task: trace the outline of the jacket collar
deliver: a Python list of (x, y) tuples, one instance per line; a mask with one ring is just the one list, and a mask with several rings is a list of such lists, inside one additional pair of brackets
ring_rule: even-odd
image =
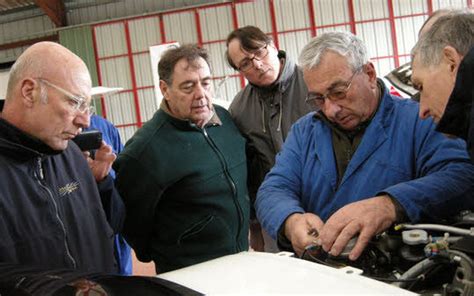
[(471, 116), (474, 116), (471, 112), (473, 96), (474, 74), (474, 46), (462, 60), (456, 78), (455, 86), (450, 96), (444, 113), (436, 129), (437, 131), (457, 136), (467, 140), (469, 131)]
[[(187, 127), (197, 127), (197, 125), (193, 123), (188, 120), (185, 120), (179, 119), (173, 116), (165, 99), (163, 98), (160, 104), (160, 108), (170, 119), (172, 121), (176, 124), (180, 126)], [(212, 111), (211, 109), (212, 114), (210, 118), (206, 124), (203, 127), (222, 125), (222, 123), (215, 110), (215, 108), (213, 104), (212, 106)]]
[[(380, 96), (381, 96), (378, 108), (370, 122), (366, 128), (362, 140), (348, 165), (339, 185), (339, 186), (343, 186), (345, 181), (364, 163), (377, 148), (385, 142), (388, 137), (386, 130), (389, 126), (391, 120), (393, 120), (390, 115), (393, 109), (393, 101), (382, 81), (378, 78), (378, 84), (381, 89)], [(332, 186), (336, 191), (337, 187), (337, 174), (334, 155), (332, 145), (332, 141), (323, 141), (320, 145), (316, 145), (316, 153), (320, 159), (334, 160), (323, 162), (324, 170), (328, 176), (333, 176), (330, 180)], [(325, 124), (326, 128), (319, 131), (316, 137), (320, 138), (325, 137), (331, 137), (331, 128)], [(322, 120), (315, 116), (315, 120)]]
[(287, 89), (291, 82), (291, 78), (296, 70), (296, 64), (290, 59), (286, 57), (286, 52), (281, 49), (278, 53), (278, 57), (283, 64), (283, 68), (277, 80), (271, 85), (267, 87), (263, 87), (259, 86), (249, 83), (250, 85), (260, 93), (261, 97), (267, 97), (268, 95), (277, 91), (283, 93)]
[(54, 150), (38, 139), (25, 133), (4, 119), (0, 117), (0, 149), (2, 150), (2, 154), (6, 154), (16, 159), (26, 159), (48, 155), (54, 155), (63, 152), (61, 151)]

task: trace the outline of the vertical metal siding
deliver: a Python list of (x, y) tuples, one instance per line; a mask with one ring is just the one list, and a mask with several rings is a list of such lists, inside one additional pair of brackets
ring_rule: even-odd
[(118, 57), (120, 58), (108, 59), (100, 60), (100, 67), (101, 71), (102, 83), (105, 86), (117, 86), (122, 87), (126, 89), (131, 89), (132, 85), (131, 82), (130, 69), (128, 61), (128, 57)]
[(181, 8), (189, 6), (200, 5), (219, 2), (223, 2), (224, 1), (208, 0), (159, 0), (123, 0), (117, 2), (81, 8), (71, 9), (67, 11), (67, 17), (69, 25), (74, 25), (99, 21), (110, 19), (156, 12), (172, 9)]
[(237, 16), (239, 27), (242, 27), (248, 25), (252, 25), (258, 27), (265, 32), (270, 32), (272, 31), (269, 5), (267, 0), (260, 0), (253, 2), (248, 2), (240, 3), (236, 6)]
[(92, 32), (90, 26), (83, 27), (75, 28), (59, 31), (59, 43), (66, 47), (72, 51), (80, 57), (87, 65), (91, 75), (93, 85), (96, 86), (98, 85), (97, 69), (95, 57), (93, 47)]
[(143, 89), (138, 91), (141, 115), (142, 120), (145, 122), (152, 118), (153, 114), (157, 111), (159, 107), (157, 104), (155, 97), (154, 89), (152, 88), (146, 88), (148, 89)]
[(224, 53), (226, 49), (225, 42), (215, 43), (205, 44), (203, 47), (207, 49), (209, 53), (209, 57), (213, 76), (219, 77), (223, 77), (227, 75), (232, 75), (237, 73), (227, 64), (227, 62), (225, 59)]
[(347, 0), (336, 0), (332, 1), (328, 0), (314, 0), (313, 5), (315, 12), (315, 18), (316, 26), (324, 26), (345, 23), (349, 22), (349, 9)]
[(137, 87), (147, 87), (153, 85), (152, 73), (152, 69), (150, 60), (150, 56), (149, 52), (145, 52), (138, 54), (134, 54), (133, 59), (135, 67), (135, 72)]
[(20, 20), (0, 23), (0, 44), (6, 43), (10, 43), (16, 41), (34, 38), (51, 35), (52, 34), (51, 30), (55, 28), (54, 24), (51, 21), (47, 16), (43, 15), (39, 16), (35, 16), (30, 18), (25, 18)]
[(442, 8), (460, 8), (467, 7), (467, 1), (465, 0), (432, 0), (433, 2), (433, 9), (434, 11)]
[(394, 7), (394, 12), (395, 16), (400, 16), (417, 14), (421, 14), (427, 11), (427, 0), (395, 0), (393, 1)]
[(288, 57), (291, 57), (292, 60), (296, 62), (297, 59), (302, 48), (308, 43), (311, 38), (311, 34), (310, 31), (300, 31), (298, 32), (288, 33), (279, 35), (280, 48), (286, 51)]
[(277, 27), (279, 31), (285, 31), (306, 28), (310, 22), (309, 19), (309, 13), (307, 5), (307, 0), (296, 0), (292, 1), (286, 0), (276, 0), (275, 3), (276, 17)]
[(425, 16), (418, 16), (414, 17), (408, 18), (403, 18), (395, 20), (396, 26), (397, 37), (399, 52), (400, 55), (408, 55), (418, 39), (418, 32), (422, 25), (425, 19)]
[(160, 30), (159, 19), (157, 16), (153, 16), (129, 21), (129, 26), (131, 42), (132, 50), (134, 52), (147, 51), (151, 45), (161, 44), (161, 35)]
[(231, 6), (220, 6), (220, 7), (201, 9), (198, 10), (201, 26), (202, 32), (203, 42), (211, 42), (219, 40), (225, 40), (227, 36), (233, 29), (231, 10)]
[[(120, 84), (128, 89), (118, 96), (107, 98), (106, 105), (110, 112), (112, 121), (119, 125), (121, 133), (125, 140), (131, 136), (138, 126), (135, 108), (139, 107), (142, 122), (148, 120), (158, 107), (154, 101), (149, 57), (146, 51), (147, 46), (165, 41), (177, 41), (182, 44), (199, 42), (209, 50), (216, 96), (221, 99), (231, 101), (242, 86), (242, 77), (227, 65), (224, 56), (226, 35), (237, 26), (254, 25), (276, 38), (280, 45), (293, 59), (297, 59), (299, 52), (313, 34), (314, 24), (316, 35), (327, 31), (346, 30), (355, 32), (366, 42), (371, 59), (376, 67), (378, 75), (382, 76), (394, 68), (396, 63), (404, 63), (409, 61), (409, 52), (416, 40), (418, 30), (430, 10), (448, 6), (468, 6), (467, 0), (454, 1), (426, 0), (294, 0), (261, 0), (257, 1), (229, 3), (201, 8), (196, 8), (174, 12), (167, 12), (160, 15), (141, 17), (98, 26), (97, 28), (106, 27), (99, 36), (105, 38), (98, 47), (101, 72), (104, 84)], [(128, 23), (130, 44), (126, 40), (123, 26), (115, 29), (111, 27)], [(135, 65), (133, 77), (129, 77), (131, 64)], [(114, 48), (108, 39), (114, 33)], [(314, 13), (313, 24), (311, 19), (311, 7)], [(226, 79), (220, 88), (218, 86), (222, 80)]]
[(380, 1), (382, 0), (353, 0), (354, 6), (355, 20), (358, 21), (372, 20), (376, 19), (387, 18), (389, 14), (388, 9), (387, 0)]
[(166, 36), (166, 37), (169, 42), (176, 41), (180, 42), (180, 44), (185, 43), (197, 43), (197, 33), (195, 20), (194, 16), (194, 12), (181, 12), (177, 13), (172, 13), (164, 15), (163, 18)]
[(119, 22), (110, 24), (96, 27), (96, 39), (98, 51), (98, 56), (99, 58), (112, 56), (117, 55), (126, 54), (127, 52), (124, 27), (124, 23)]

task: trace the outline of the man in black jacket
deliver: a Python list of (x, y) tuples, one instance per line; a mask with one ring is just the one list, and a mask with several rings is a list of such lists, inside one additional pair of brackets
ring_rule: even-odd
[(460, 137), (466, 140), (471, 158), (474, 162), (474, 112), (472, 104), (474, 92), (474, 77), (474, 14), (468, 11), (464, 13), (450, 14), (440, 17), (420, 39), (412, 50), (412, 66), (413, 70), (412, 79), (414, 85), (420, 92), (420, 118), (432, 117), (438, 123), (437, 130), (444, 133)]
[[(247, 140), (246, 151), (248, 166), (248, 187), (250, 199), (255, 202), (257, 191), (269, 170), (274, 166), (276, 154), (280, 151), (292, 124), (302, 116), (312, 111), (311, 107), (305, 103), (307, 88), (304, 82), (302, 71), (288, 55), (282, 50), (278, 50), (272, 39), (257, 27), (251, 26), (246, 26), (235, 30), (228, 35), (226, 43), (227, 47), (226, 56), (229, 65), (242, 74), (250, 82), (234, 98), (229, 108), (232, 118), (242, 134)], [(256, 251), (277, 252), (278, 249), (275, 242), (260, 226), (252, 210), (250, 242), (252, 248)]]
[(21, 55), (11, 69), (4, 109), (0, 119), (0, 180), (1, 184), (0, 199), (0, 264), (18, 264), (19, 268), (26, 266), (54, 269), (62, 268), (79, 270), (87, 272), (116, 272), (117, 268), (113, 253), (113, 233), (121, 228), (124, 216), (124, 207), (107, 172), (115, 158), (110, 147), (104, 144), (97, 150), (96, 157), (89, 165), (78, 147), (70, 140), (89, 125), (91, 80), (87, 67), (81, 59), (61, 45), (50, 42), (41, 42), (30, 47)]

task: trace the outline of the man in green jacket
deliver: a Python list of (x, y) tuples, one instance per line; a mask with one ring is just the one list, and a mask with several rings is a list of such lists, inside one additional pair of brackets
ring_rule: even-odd
[(159, 110), (127, 143), (114, 165), (117, 176), (116, 185), (126, 205), (127, 215), (124, 227), (125, 237), (134, 249), (139, 260), (146, 262), (154, 260), (157, 273), (174, 270), (222, 256), (248, 250), (249, 201), (246, 184), (247, 173), (244, 140), (225, 109), (212, 104), (212, 83), (207, 51), (192, 45), (185, 45), (165, 52), (159, 63), (160, 88), (164, 97)]

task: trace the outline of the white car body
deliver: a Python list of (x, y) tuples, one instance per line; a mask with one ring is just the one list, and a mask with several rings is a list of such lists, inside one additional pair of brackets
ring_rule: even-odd
[(292, 253), (284, 252), (276, 254), (256, 252), (243, 252), (238, 254), (226, 256), (199, 264), (174, 271), (158, 275), (158, 277), (174, 282), (202, 293), (209, 295), (235, 294), (240, 295), (291, 294), (351, 295), (355, 294), (364, 295), (417, 295), (409, 291), (404, 290), (388, 284), (361, 276), (361, 270), (349, 267), (338, 269), (292, 257)]

